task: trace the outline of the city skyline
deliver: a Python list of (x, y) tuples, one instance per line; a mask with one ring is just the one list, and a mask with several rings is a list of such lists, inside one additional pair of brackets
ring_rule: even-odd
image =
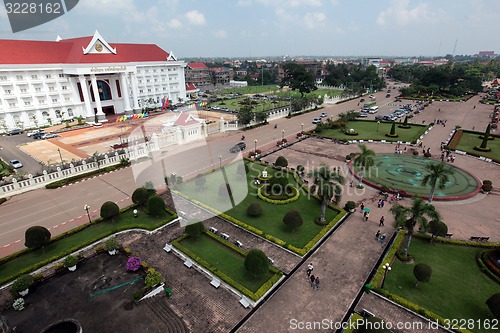
[(0, 6), (0, 39), (20, 39), (55, 40), (58, 35), (64, 39), (92, 35), (96, 29), (109, 43), (153, 43), (181, 58), (292, 56), (420, 56), (469, 55), (484, 51), (500, 51), (500, 41), (489, 37), (489, 24), (500, 21), (500, 2), (492, 0), (441, 1), (383, 0), (377, 2), (358, 0), (239, 0), (235, 1), (219, 0), (212, 1), (146, 0), (87, 0), (79, 2), (75, 8), (59, 18), (34, 28), (16, 33), (11, 32), (5, 8)]

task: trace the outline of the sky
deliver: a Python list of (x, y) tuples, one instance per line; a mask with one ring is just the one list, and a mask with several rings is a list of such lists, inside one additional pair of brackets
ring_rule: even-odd
[(500, 54), (500, 40), (496, 31), (500, 18), (500, 1), (496, 0), (256, 0), (80, 0), (77, 6), (65, 14), (49, 22), (22, 32), (12, 33), (5, 8), (0, 4), (0, 39), (54, 40), (59, 34), (63, 39), (93, 35), (96, 29), (108, 43), (154, 43), (179, 58), (233, 57), (298, 56), (433, 56), (476, 54), (480, 51), (494, 51)]

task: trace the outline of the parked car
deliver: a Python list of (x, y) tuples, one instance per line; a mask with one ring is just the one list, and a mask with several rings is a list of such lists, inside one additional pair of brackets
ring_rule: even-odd
[(35, 133), (31, 135), (31, 138), (36, 139), (42, 139), (42, 137), (47, 133), (43, 132), (37, 132), (39, 133)]
[(389, 94), (388, 92), (385, 97), (388, 98), (392, 97), (391, 96), (390, 92)]
[(246, 147), (246, 143), (244, 142), (240, 142), (230, 148), (230, 152), (232, 153), (236, 153), (241, 151), (245, 149)]
[(16, 169), (24, 167), (23, 166), (23, 164), (18, 160), (10, 160), (10, 165), (11, 163), (12, 167)]
[(57, 137), (60, 136), (54, 133), (46, 133), (42, 135), (41, 138), (42, 139), (48, 139)]
[(319, 117), (315, 118), (314, 118), (312, 122), (314, 124), (322, 123), (321, 122), (321, 118)]
[(376, 117), (375, 115), (375, 120), (386, 120), (386, 116), (384, 115), (377, 115)]
[(368, 113), (366, 112), (360, 112), (358, 116), (360, 118), (364, 118), (368, 117)]
[(360, 103), (362, 103), (366, 101), (364, 100), (366, 99), (362, 98), (360, 99)]
[(328, 115), (326, 112), (322, 112), (321, 115), (322, 118), (329, 116)]
[(42, 129), (38, 129), (31, 131), (27, 132), (27, 136), (30, 137), (34, 135), (35, 134), (44, 133), (46, 132)]
[(6, 134), (10, 136), (11, 135), (15, 135), (24, 133), (23, 132), (23, 130), (19, 128), (14, 128), (16, 129), (9, 130)]

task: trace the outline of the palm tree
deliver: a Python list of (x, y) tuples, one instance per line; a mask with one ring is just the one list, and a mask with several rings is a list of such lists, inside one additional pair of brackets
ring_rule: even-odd
[(408, 256), (408, 251), (415, 226), (419, 224), (423, 231), (427, 229), (428, 220), (441, 221), (441, 216), (434, 206), (425, 202), (421, 197), (413, 197), (411, 207), (406, 207), (399, 204), (394, 204), (389, 211), (394, 215), (397, 226), (405, 228), (408, 232), (406, 243), (404, 247), (404, 257)]
[(374, 159), (375, 155), (374, 151), (367, 148), (366, 145), (360, 144), (357, 146), (360, 148), (361, 152), (355, 154), (354, 159), (354, 163), (353, 161), (354, 166), (361, 166), (361, 169), (359, 181), (359, 185), (361, 185), (365, 172), (375, 165), (375, 161)]
[(428, 184), (432, 187), (429, 195), (428, 201), (432, 202), (434, 195), (436, 187), (437, 185), (441, 189), (443, 189), (448, 181), (448, 176), (453, 174), (454, 172), (446, 163), (442, 162), (438, 163), (430, 163), (426, 164), (424, 168), (428, 172), (422, 180), (422, 186), (426, 186)]
[(334, 202), (337, 203), (341, 200), (342, 194), (342, 186), (345, 182), (344, 177), (339, 173), (330, 171), (330, 169), (326, 164), (322, 164), (319, 169), (312, 171), (308, 176), (314, 178), (314, 188), (312, 192), (318, 195), (322, 200), (320, 222), (324, 223), (326, 219), (326, 209), (329, 201), (333, 198)]

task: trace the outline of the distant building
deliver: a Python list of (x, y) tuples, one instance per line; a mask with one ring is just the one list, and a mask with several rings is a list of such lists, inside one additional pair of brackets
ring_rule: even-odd
[(139, 44), (109, 43), (97, 32), (92, 36), (52, 41), (16, 40), (0, 40), (0, 130), (17, 127), (26, 128), (55, 124), (78, 116), (93, 122), (96, 116), (101, 121), (105, 120), (106, 115), (139, 113), (144, 106), (160, 106), (162, 99), (167, 98), (175, 103), (177, 100), (186, 98), (184, 71), (185, 63), (176, 59), (174, 55), (153, 44)]
[(191, 62), (187, 64), (185, 71), (185, 78), (186, 82), (196, 85), (197, 87), (201, 87), (206, 86), (212, 84), (212, 77), (210, 68), (205, 65), (207, 64), (200, 62)]
[(478, 57), (482, 57), (493, 58), (496, 56), (494, 51), (480, 51), (477, 55)]
[(379, 67), (382, 61), (384, 60), (381, 58), (363, 58), (362, 61), (362, 65), (366, 67), (373, 65), (377, 67)]

